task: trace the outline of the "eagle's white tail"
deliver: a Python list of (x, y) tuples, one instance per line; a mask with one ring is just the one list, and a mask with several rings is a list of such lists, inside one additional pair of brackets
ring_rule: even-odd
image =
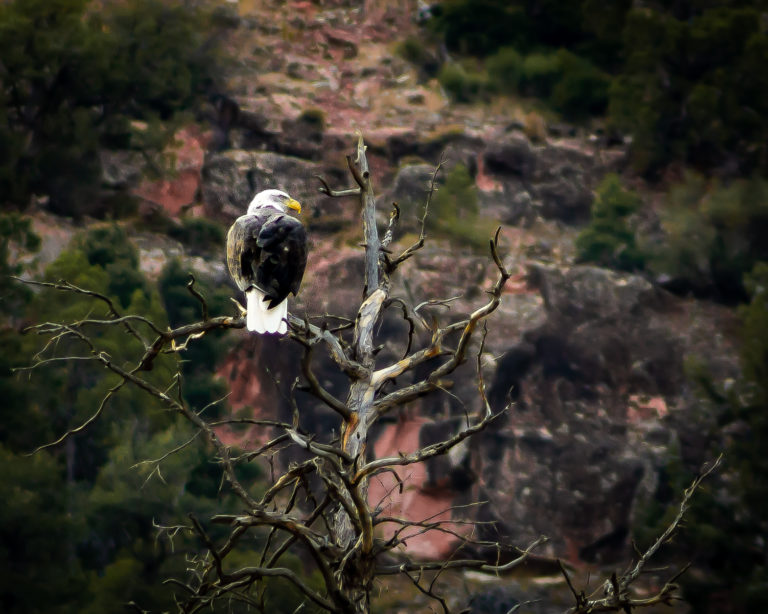
[(285, 334), (287, 331), (287, 299), (283, 301), (272, 309), (268, 309), (268, 302), (264, 300), (264, 293), (253, 287), (246, 290), (247, 307), (246, 326), (249, 331), (253, 331), (259, 333), (272, 333)]

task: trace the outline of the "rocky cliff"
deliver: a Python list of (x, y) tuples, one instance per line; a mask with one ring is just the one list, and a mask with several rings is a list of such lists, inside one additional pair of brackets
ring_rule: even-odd
[[(342, 188), (349, 182), (344, 159), (360, 129), (367, 140), (383, 222), (393, 201), (403, 204), (403, 232), (413, 232), (435, 165), (443, 160), (443, 177), (459, 164), (467, 169), (477, 195), (477, 213), (468, 223), (501, 225), (504, 262), (513, 273), (500, 309), (491, 318), (482, 361), (492, 407), (507, 408), (505, 417), (454, 455), (429, 462), (423, 470), (401, 473), (406, 495), (394, 500), (387, 476), (371, 486), (371, 503), (417, 520), (439, 513), (483, 521), (479, 532), (512, 548), (544, 533), (551, 538), (545, 553), (585, 564), (626, 557), (629, 531), (637, 503), (652, 495), (670, 449), (679, 449), (693, 465), (702, 459), (698, 422), (705, 421), (686, 382), (683, 369), (687, 356), (703, 356), (721, 378), (735, 376), (734, 348), (725, 332), (733, 325), (731, 312), (714, 304), (673, 297), (642, 277), (574, 263), (573, 238), (591, 210), (592, 191), (606, 172), (621, 170), (626, 151), (575, 131), (532, 129), (517, 107), (453, 107), (435, 82), (423, 81), (416, 70), (394, 54), (396, 42), (414, 30), (415, 2), (241, 2), (223, 10), (230, 27), (228, 44), (237, 61), (229, 77), (229, 93), (211, 105), (207, 130), (190, 128), (180, 133), (176, 145), (177, 173), (170, 179), (150, 183), (117, 154), (105, 182), (130, 184), (147, 212), (160, 207), (168, 217), (204, 216), (227, 224), (243, 212), (254, 191), (269, 187), (284, 188), (304, 204), (312, 245), (304, 286), (293, 313), (351, 315), (359, 302), (363, 276), (357, 211), (353, 202), (322, 197), (315, 174)], [(433, 307), (434, 317), (447, 320), (480, 304), (494, 270), (487, 254), (444, 233), (437, 233), (395, 281), (397, 294), (415, 302), (459, 296), (448, 308)], [(231, 406), (262, 416), (288, 414), (283, 388), (297, 373), (299, 350), (287, 342), (245, 335), (219, 372), (231, 384)], [(376, 456), (408, 452), (457, 431), (465, 415), (480, 410), (472, 364), (465, 364), (447, 390), (408, 407), (380, 428), (371, 447)], [(188, 254), (184, 246), (162, 237), (138, 236), (144, 270), (155, 274), (171, 254)], [(408, 327), (393, 309), (381, 325), (381, 365), (399, 355)], [(304, 427), (329, 436), (339, 427), (334, 417), (305, 397), (301, 400)], [(442, 533), (411, 541), (414, 554), (426, 557), (450, 554), (455, 540)], [(71, 230), (46, 218), (37, 224), (45, 239), (44, 253), (55, 253)], [(323, 384), (343, 399), (345, 380), (329, 364), (317, 370)], [(202, 267), (223, 284), (228, 282), (221, 257), (190, 260), (190, 266)], [(243, 445), (255, 445), (267, 434), (253, 431), (241, 436)], [(453, 512), (448, 508), (482, 500), (484, 505)]]

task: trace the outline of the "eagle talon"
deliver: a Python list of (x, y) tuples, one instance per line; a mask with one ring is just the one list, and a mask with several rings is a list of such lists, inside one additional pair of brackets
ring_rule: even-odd
[(234, 298), (230, 297), (230, 300), (234, 303), (238, 310), (241, 317), (244, 318), (246, 317), (247, 311), (245, 307)]

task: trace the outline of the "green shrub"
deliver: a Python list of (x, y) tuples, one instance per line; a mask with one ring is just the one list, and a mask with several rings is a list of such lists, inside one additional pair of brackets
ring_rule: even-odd
[(610, 116), (615, 125), (633, 135), (632, 156), (636, 169), (653, 176), (672, 161), (682, 162), (702, 170), (721, 169), (731, 176), (768, 171), (768, 77), (763, 67), (768, 53), (768, 34), (761, 26), (762, 10), (757, 3), (743, 3), (740, 7), (714, 6), (710, 8), (685, 11), (682, 15), (657, 6), (632, 9), (628, 14), (624, 36), (624, 65), (611, 86), (610, 99)]
[(768, 259), (768, 246), (764, 238), (768, 232), (768, 181), (763, 179), (735, 180), (728, 184), (705, 180), (702, 176), (691, 173), (682, 183), (670, 188), (661, 217), (665, 234), (663, 242), (657, 245), (650, 257), (649, 266), (656, 273), (684, 281), (694, 291), (711, 295), (728, 302), (744, 300), (747, 296), (742, 277), (759, 261)]
[(444, 181), (432, 196), (431, 208), (427, 220), (427, 228), (439, 236), (451, 239), (457, 244), (476, 249), (485, 249), (496, 227), (496, 222), (482, 217), (479, 212), (477, 192), (474, 181), (467, 168), (462, 164), (458, 164), (446, 173)]
[[(459, 57), (492, 58), (506, 48), (515, 48), (523, 57), (518, 90), (524, 96), (541, 98), (571, 121), (607, 113), (611, 131), (632, 135), (631, 159), (636, 170), (655, 179), (668, 164), (676, 162), (725, 177), (742, 177), (768, 173), (768, 72), (763, 69), (768, 52), (768, 30), (764, 27), (765, 5), (754, 0), (735, 3), (634, 3), (628, 0), (607, 3), (596, 0), (567, 0), (560, 2), (524, 2), (520, 0), (449, 0), (439, 3), (431, 27)], [(514, 92), (508, 70), (517, 73), (514, 55), (509, 56), (510, 65), (488, 63), (489, 83), (497, 91)], [(472, 84), (462, 83), (459, 77), (451, 74), (452, 94), (458, 99), (471, 99)]]
[(24, 304), (29, 298), (31, 294), (29, 288), (18, 283), (10, 277), (21, 275), (23, 267), (17, 261), (18, 256), (38, 251), (40, 244), (40, 238), (32, 229), (31, 219), (23, 217), (19, 214), (14, 212), (0, 213), (0, 325), (5, 325), (6, 317), (18, 317)]
[(410, 36), (398, 44), (395, 52), (401, 57), (418, 68), (420, 75), (425, 78), (431, 78), (437, 75), (440, 66), (440, 62), (434, 53), (430, 51), (420, 37)]
[(480, 98), (485, 92), (487, 88), (487, 81), (485, 75), (481, 72), (470, 72), (464, 69), (461, 65), (454, 63), (445, 63), (438, 74), (438, 80), (449, 96), (455, 101), (461, 103), (467, 103), (472, 102)]
[[(768, 569), (765, 564), (768, 546), (763, 538), (768, 510), (768, 458), (765, 454), (765, 441), (768, 436), (768, 263), (760, 262), (743, 278), (749, 302), (739, 307), (741, 376), (724, 386), (703, 366), (692, 373), (701, 406), (710, 417), (702, 440), (711, 442), (711, 448), (702, 452), (709, 461), (724, 453), (724, 459), (720, 469), (705, 482), (705, 486), (696, 493), (685, 519), (685, 529), (673, 541), (677, 558), (693, 564), (693, 569), (681, 578), (683, 593), (692, 610), (704, 614), (763, 612), (768, 602)], [(674, 459), (670, 464), (669, 474), (676, 477), (678, 485), (689, 483), (692, 478)]]
[(522, 70), (520, 80), (520, 89), (524, 95), (548, 99), (551, 95), (556, 84), (561, 77), (562, 71), (561, 61), (557, 53), (533, 53), (525, 57), (522, 64)]
[[(0, 4), (0, 142), (0, 204), (27, 207), (33, 194), (48, 197), (49, 207), (56, 212), (77, 217), (98, 214), (101, 170), (98, 150), (107, 147), (132, 148), (150, 153), (160, 152), (182, 117), (193, 111), (211, 89), (217, 75), (218, 57), (204, 13), (182, 4), (153, 0), (96, 3), (89, 0), (10, 0)], [(143, 131), (131, 130), (135, 119), (150, 125), (152, 129)]]
[(486, 60), (486, 68), (488, 75), (488, 80), (491, 87), (496, 91), (507, 93), (516, 93), (518, 90), (522, 73), (523, 59), (516, 49), (509, 47), (505, 47), (498, 50), (498, 52)]
[(564, 49), (560, 49), (557, 54), (561, 73), (560, 77), (552, 89), (550, 100), (553, 107), (569, 119), (580, 119), (604, 113), (608, 105), (609, 76), (587, 60)]
[[(226, 396), (227, 384), (215, 375), (215, 368), (224, 357), (231, 346), (230, 340), (224, 336), (207, 335), (188, 347), (185, 353), (185, 360), (182, 364), (182, 372), (185, 377), (184, 396), (192, 406), (201, 408), (220, 400)], [(202, 316), (202, 304), (187, 290), (191, 272), (188, 267), (177, 260), (171, 260), (162, 272), (157, 284), (171, 326), (179, 326), (200, 320)], [(205, 298), (211, 316), (225, 315), (232, 312), (231, 291), (228, 287), (215, 284), (203, 274), (196, 273), (195, 289)], [(208, 411), (215, 415), (227, 408), (224, 403), (218, 403)]]
[(101, 194), (101, 201), (99, 209), (93, 212), (99, 216), (99, 219), (108, 219), (116, 220), (130, 218), (136, 215), (139, 210), (138, 199), (133, 195), (127, 192), (120, 190), (116, 190), (112, 192), (105, 192)]
[(433, 212), (437, 214), (432, 220), (436, 224), (440, 224), (442, 220), (457, 220), (461, 218), (470, 218), (478, 214), (477, 194), (474, 182), (466, 166), (462, 164), (457, 164), (446, 174), (444, 184), (432, 196)]
[(181, 242), (190, 253), (197, 254), (208, 254), (217, 250), (223, 250), (225, 244), (226, 232), (225, 228), (216, 222), (205, 218), (196, 217), (194, 218), (183, 218), (179, 225), (173, 225), (168, 231), (169, 236)]
[(441, 3), (431, 24), (432, 29), (441, 34), (450, 50), (480, 56), (484, 56), (494, 53), (499, 47), (507, 45), (518, 45), (529, 42), (529, 23), (524, 9), (505, 0), (449, 0)]
[(126, 231), (115, 223), (111, 225), (94, 227), (76, 236), (73, 242), (73, 246), (85, 255), (89, 265), (100, 267), (107, 273), (109, 279), (108, 286), (108, 291), (110, 295), (116, 296), (123, 307), (127, 307), (134, 298), (134, 293), (137, 289), (146, 296), (150, 294), (149, 287), (143, 275), (139, 269), (139, 260), (138, 251), (129, 240)]
[(592, 262), (622, 270), (631, 271), (643, 269), (645, 262), (644, 255), (638, 247), (634, 230), (631, 225), (631, 216), (637, 212), (641, 204), (639, 196), (635, 192), (624, 189), (618, 174), (608, 174), (597, 189), (596, 197), (592, 207), (591, 223), (577, 236), (576, 244), (579, 261)]

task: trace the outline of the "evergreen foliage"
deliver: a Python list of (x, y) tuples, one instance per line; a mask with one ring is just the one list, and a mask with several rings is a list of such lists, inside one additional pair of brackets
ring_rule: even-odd
[[(231, 343), (225, 337), (205, 336), (192, 345), (187, 349), (182, 367), (184, 378), (184, 395), (191, 406), (202, 408), (208, 406), (207, 415), (215, 415), (222, 410), (221, 402), (226, 393), (227, 387), (223, 380), (216, 377), (212, 367), (222, 360)], [(178, 260), (172, 260), (165, 268), (158, 282), (158, 286), (170, 325), (174, 327), (201, 319), (201, 304), (186, 290), (190, 279), (189, 273)], [(198, 291), (202, 293), (208, 304), (211, 316), (224, 315), (231, 312), (232, 306), (229, 297), (233, 294), (227, 286), (214, 288), (212, 284), (202, 279), (196, 282)]]
[[(632, 159), (636, 170), (655, 178), (669, 163), (681, 163), (729, 177), (768, 172), (768, 78), (763, 66), (768, 53), (768, 35), (764, 23), (764, 4), (756, 0), (721, 3), (679, 2), (635, 5), (628, 0), (608, 3), (586, 0), (551, 1), (447, 0), (431, 23), (431, 30), (441, 36), (450, 50), (461, 55), (484, 59), (488, 75), (459, 74), (455, 68), (447, 74), (453, 87), (445, 87), (460, 102), (486, 91), (473, 85), (486, 80), (491, 90), (541, 98), (567, 119), (579, 121), (608, 112), (610, 127), (632, 135)], [(520, 68), (517, 59), (511, 49), (523, 60)]]
[(661, 233), (640, 235), (633, 219), (642, 204), (638, 195), (623, 188), (617, 175), (609, 174), (598, 187), (589, 224), (576, 239), (577, 256), (579, 260), (627, 271), (646, 270), (672, 291), (707, 297), (732, 304), (746, 300), (748, 295), (742, 279), (757, 263), (768, 259), (768, 248), (763, 239), (768, 231), (768, 181), (759, 178), (734, 180), (728, 183), (707, 179), (695, 173), (688, 173), (683, 181), (671, 186), (660, 211)]
[(665, 235), (661, 242), (648, 245), (649, 257), (649, 268), (657, 274), (679, 281), (678, 285), (700, 294), (713, 296), (728, 302), (742, 301), (748, 297), (741, 279), (759, 261), (768, 260), (768, 248), (764, 240), (768, 227), (768, 181), (762, 179), (736, 180), (726, 184), (715, 180), (707, 181), (702, 176), (690, 173), (684, 181), (671, 187), (661, 214)]
[(447, 63), (442, 66), (438, 74), (439, 81), (454, 101), (466, 103), (484, 99), (491, 93), (518, 94), (543, 100), (569, 120), (581, 120), (604, 113), (607, 107), (610, 81), (608, 74), (598, 68), (588, 60), (565, 49), (544, 52), (536, 51), (522, 56), (514, 47), (502, 47), (485, 59), (484, 68), (478, 68), (470, 59), (459, 63)]
[(519, 87), (523, 69), (523, 59), (519, 52), (513, 47), (505, 47), (500, 49), (492, 56), (487, 59), (486, 66), (489, 80), (493, 87), (498, 91), (509, 94), (516, 93)]
[(520, 92), (527, 96), (540, 98), (546, 100), (551, 96), (555, 86), (562, 74), (560, 62), (556, 52), (534, 52), (524, 57), (522, 65), (520, 84)]
[(227, 231), (221, 224), (203, 217), (195, 217), (191, 218), (182, 218), (180, 224), (170, 225), (167, 232), (168, 235), (182, 243), (188, 252), (197, 255), (220, 253), (224, 250)]
[(576, 240), (576, 245), (579, 260), (627, 271), (639, 270), (643, 268), (645, 258), (637, 243), (635, 232), (631, 225), (631, 216), (637, 212), (641, 203), (639, 196), (635, 193), (624, 188), (618, 175), (609, 173), (598, 187), (589, 226), (580, 233)]
[(526, 41), (525, 33), (526, 19), (522, 8), (504, 0), (449, 0), (436, 7), (435, 18), (432, 23), (433, 29), (443, 35), (449, 49), (466, 54), (482, 56), (488, 55), (505, 45), (517, 45)]
[(702, 169), (718, 169), (721, 173), (745, 175), (755, 171), (768, 171), (766, 145), (768, 133), (768, 80), (763, 65), (768, 53), (768, 35), (761, 25), (762, 9), (759, 2), (739, 2), (731, 6), (702, 6), (697, 3), (681, 3), (677, 10), (660, 8), (634, 9), (628, 14), (624, 38), (625, 64), (612, 83), (610, 118), (621, 128), (630, 131), (634, 138), (633, 155), (636, 168), (644, 172), (654, 172), (672, 161), (680, 161)]
[(481, 98), (487, 91), (487, 78), (483, 73), (471, 68), (468, 69), (461, 65), (456, 63), (446, 63), (441, 68), (438, 74), (438, 80), (447, 93), (455, 102), (462, 103), (471, 103)]
[(557, 53), (560, 74), (552, 89), (550, 100), (552, 107), (568, 119), (573, 120), (585, 119), (591, 116), (603, 115), (608, 105), (608, 92), (610, 81), (608, 75), (599, 69), (588, 60), (565, 49), (560, 49)]
[(0, 559), (3, 569), (0, 579), (0, 609), (7, 614), (26, 614), (32, 612), (50, 612), (54, 614), (77, 614), (87, 579), (74, 555), (73, 547), (84, 528), (79, 519), (73, 514), (73, 498), (67, 491), (62, 463), (49, 454), (43, 453), (31, 457), (15, 454), (0, 443), (0, 459), (3, 469), (0, 479), (0, 493), (3, 503), (0, 507)]
[(487, 247), (488, 237), (493, 235), (496, 223), (481, 216), (476, 189), (473, 178), (464, 164), (457, 164), (446, 173), (444, 183), (432, 194), (432, 208), (427, 219), (427, 228), (439, 235), (450, 238), (459, 245), (463, 245), (476, 249), (483, 249)]
[[(129, 601), (154, 612), (174, 609), (174, 592), (161, 582), (169, 576), (183, 577), (189, 556), (194, 556), (200, 545), (190, 534), (170, 529), (157, 535), (157, 525), (173, 527), (192, 513), (204, 515), (233, 508), (233, 501), (220, 492), (218, 476), (208, 459), (208, 451), (189, 426), (168, 413), (140, 389), (124, 389), (107, 403), (100, 419), (87, 429), (87, 437), (71, 437), (61, 445), (28, 456), (28, 452), (86, 421), (116, 381), (86, 359), (69, 364), (50, 362), (29, 373), (13, 374), (11, 368), (40, 349), (34, 335), (20, 336), (11, 325), (17, 321), (108, 319), (106, 304), (89, 296), (45, 290), (15, 294), (14, 301), (0, 303), (4, 325), (0, 332), (4, 350), (0, 356), (0, 392), (5, 400), (0, 406), (0, 458), (5, 469), (0, 480), (0, 494), (5, 502), (0, 513), (0, 564), (6, 571), (0, 581), (0, 609), (11, 614), (41, 611), (57, 613), (123, 612)], [(46, 269), (45, 279), (55, 282), (62, 279), (110, 298), (117, 310), (141, 314), (164, 326), (171, 318), (175, 324), (200, 319), (200, 304), (187, 290), (188, 274), (178, 262), (170, 264), (157, 288), (138, 271), (138, 254), (121, 226), (105, 224), (76, 235), (69, 248)], [(181, 390), (187, 400), (202, 407), (223, 397), (223, 384), (214, 377), (215, 366), (228, 347), (228, 339), (211, 336), (189, 346), (182, 369)], [(15, 272), (10, 255), (37, 247), (38, 242), (26, 220), (15, 214), (0, 218), (4, 249), (0, 251), (0, 268)], [(88, 332), (117, 363), (131, 365), (145, 348), (120, 326), (88, 328)], [(208, 298), (212, 316), (229, 309), (226, 290), (214, 287), (200, 275), (195, 287)], [(142, 376), (152, 382), (166, 381), (177, 368), (176, 359), (158, 355), (152, 371)], [(56, 356), (88, 355), (74, 338), (58, 339)], [(256, 484), (261, 479), (257, 467), (244, 465), (242, 477)], [(295, 597), (269, 597), (294, 609), (300, 604)], [(186, 446), (175, 455), (159, 461), (169, 449)], [(147, 337), (150, 331), (136, 323), (136, 330)], [(259, 543), (247, 543), (242, 548), (257, 548)]]
[(136, 250), (130, 242), (124, 229), (116, 224), (107, 226), (91, 228), (76, 238), (74, 242), (75, 248), (83, 253), (90, 265), (102, 268), (108, 277), (107, 293), (111, 296), (115, 296), (123, 307), (128, 307), (135, 291), (139, 291), (145, 298), (149, 296), (149, 288), (142, 274), (138, 269), (139, 260)]
[(175, 127), (173, 120), (193, 110), (213, 85), (217, 56), (208, 39), (206, 14), (187, 5), (153, 0), (95, 3), (90, 0), (14, 0), (0, 4), (0, 143), (0, 190), (3, 205), (25, 208), (33, 195), (47, 197), (51, 210), (67, 215), (108, 214), (100, 203), (100, 148), (134, 149), (149, 153), (160, 151)]
[(32, 231), (31, 220), (14, 212), (0, 213), (0, 320), (5, 316), (12, 316), (23, 308), (24, 304), (30, 295), (29, 290), (12, 280), (10, 276), (18, 276), (22, 270), (22, 266), (18, 259), (21, 255), (35, 253), (40, 247), (40, 238)]
[(436, 56), (420, 37), (410, 36), (397, 45), (396, 51), (399, 56), (418, 67), (421, 79), (427, 79), (435, 77), (440, 67), (440, 64)]

